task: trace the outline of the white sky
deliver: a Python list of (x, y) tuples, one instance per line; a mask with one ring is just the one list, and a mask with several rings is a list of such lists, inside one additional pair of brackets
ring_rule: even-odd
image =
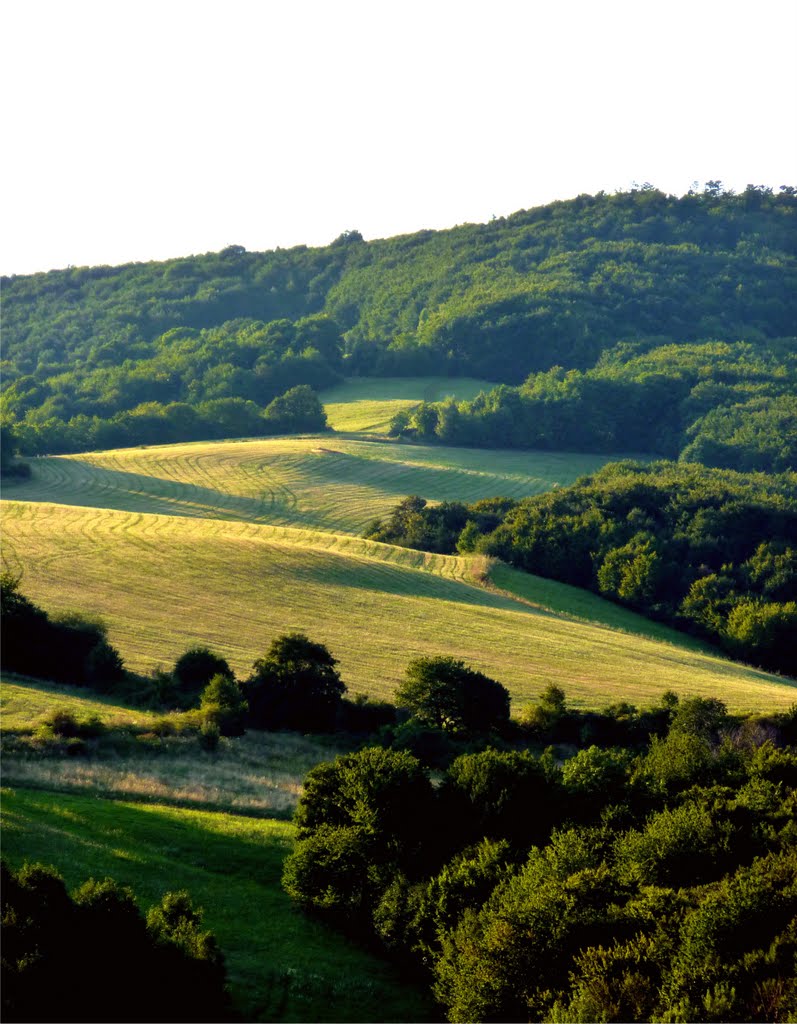
[(797, 1), (759, 0), (756, 4), (611, 0), (236, 0), (7, 0), (1, 17), (2, 121), (0, 273), (23, 273), (65, 266), (161, 259), (216, 250), (233, 243), (259, 250), (302, 243), (319, 246), (354, 227), (368, 239), (486, 219), (581, 193), (628, 188), (636, 180), (682, 195), (695, 180), (720, 179), (728, 186), (797, 184)]

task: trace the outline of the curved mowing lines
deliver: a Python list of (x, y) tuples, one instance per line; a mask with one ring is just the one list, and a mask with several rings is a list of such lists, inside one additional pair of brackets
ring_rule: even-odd
[(10, 503), (6, 529), (14, 550), (26, 552), (26, 594), (52, 612), (74, 607), (104, 616), (113, 642), (134, 671), (169, 664), (190, 645), (201, 642), (224, 654), (242, 676), (278, 633), (299, 629), (327, 644), (341, 663), (343, 676), (352, 689), (388, 696), (400, 679), (410, 657), (450, 652), (507, 684), (520, 703), (535, 698), (546, 681), (559, 681), (574, 702), (595, 706), (622, 698), (647, 704), (665, 689), (722, 696), (732, 707), (789, 707), (796, 691), (789, 683), (706, 654), (532, 608), (472, 585), (473, 560), (406, 550), (327, 532), (247, 523), (55, 506)]
[(265, 439), (227, 443), (218, 442), (124, 450), (35, 461), (33, 479), (13, 491), (19, 500), (56, 501), (87, 507), (108, 507), (171, 515), (263, 522), (359, 533), (374, 519), (386, 515), (399, 499), (414, 492), (432, 500), (475, 500), (500, 494), (518, 497), (545, 489), (554, 481), (548, 470), (570, 468), (560, 476), (565, 482), (604, 460), (595, 458), (587, 467), (580, 455), (570, 461), (541, 454), (450, 449), (365, 441), (329, 435), (316, 437)]

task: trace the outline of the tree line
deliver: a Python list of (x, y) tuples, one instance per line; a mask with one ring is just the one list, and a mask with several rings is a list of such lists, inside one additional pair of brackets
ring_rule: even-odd
[(469, 505), (453, 501), (432, 505), (416, 495), (401, 501), (388, 518), (372, 523), (365, 535), (374, 540), (445, 553), (480, 553), (499, 558), (523, 570), (591, 590), (645, 614), (707, 638), (738, 658), (787, 675), (797, 675), (794, 638), (797, 627), (797, 480), (792, 472), (776, 476), (707, 469), (696, 464), (619, 462), (611, 464), (567, 487), (522, 500), (488, 499)]
[(500, 386), (469, 401), (424, 403), (411, 410), (401, 410), (391, 421), (390, 434), (408, 439), (452, 445), (599, 452), (649, 452), (719, 468), (777, 473), (797, 467), (797, 359), (792, 338), (775, 343), (721, 342), (661, 346), (651, 342), (626, 343), (604, 351), (597, 366), (584, 371), (559, 366), (531, 375), (520, 387)]

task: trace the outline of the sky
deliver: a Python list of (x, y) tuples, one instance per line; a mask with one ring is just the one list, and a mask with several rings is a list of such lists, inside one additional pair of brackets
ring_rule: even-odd
[(12, 274), (75, 266), (155, 260), (215, 251), (233, 243), (254, 250), (325, 244), (354, 228), (370, 239), (488, 219), (583, 193), (624, 190), (646, 182), (677, 195), (713, 179), (739, 191), (749, 184), (797, 184), (797, 4), (792, 0), (759, 0), (756, 4), (611, 0), (220, 0), (26, 0), (3, 5), (0, 50), (2, 101), (0, 273)]

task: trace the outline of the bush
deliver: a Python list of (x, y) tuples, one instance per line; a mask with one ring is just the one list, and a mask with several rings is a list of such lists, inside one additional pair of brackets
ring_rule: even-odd
[(254, 728), (275, 730), (290, 729), (313, 732), (325, 732), (334, 729), (341, 700), (346, 688), (335, 668), (337, 661), (323, 644), (313, 642), (304, 634), (292, 633), (278, 637), (271, 645), (265, 657), (256, 661), (244, 690), (249, 708), (249, 724)]
[(244, 734), (247, 709), (247, 704), (240, 686), (234, 679), (218, 673), (210, 681), (202, 693), (199, 706), (204, 713), (203, 723), (214, 722), (221, 736), (240, 736)]
[(222, 675), (230, 679), (234, 678), (228, 662), (205, 647), (197, 646), (189, 649), (177, 659), (172, 672), (172, 676), (177, 699), (183, 707), (195, 706), (202, 692), (216, 675)]
[(61, 878), (52, 870), (41, 865), (25, 866), (15, 873), (2, 864), (2, 921), (3, 925), (2, 980), (3, 1018), (10, 1021), (141, 1022), (178, 1021), (207, 1022), (232, 1020), (234, 1016), (226, 989), (224, 961), (211, 934), (201, 931), (201, 915), (192, 909), (187, 893), (167, 894), (144, 921), (131, 892), (111, 879), (86, 881), (70, 898)]

